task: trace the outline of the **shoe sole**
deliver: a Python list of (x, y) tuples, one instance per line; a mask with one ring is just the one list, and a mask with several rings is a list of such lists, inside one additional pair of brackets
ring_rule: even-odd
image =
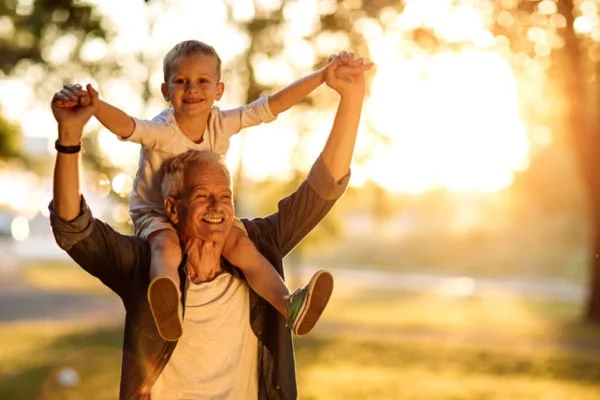
[(294, 331), (298, 337), (306, 334), (311, 331), (319, 319), (329, 300), (333, 289), (333, 278), (332, 274), (326, 271), (318, 271), (309, 282), (308, 297), (303, 308), (299, 312), (299, 316), (296, 322)]
[(179, 315), (179, 296), (178, 289), (174, 282), (170, 279), (165, 277), (161, 277), (153, 280), (150, 284), (148, 290), (148, 300), (150, 307), (159, 335), (166, 341), (176, 341), (182, 336), (182, 322)]

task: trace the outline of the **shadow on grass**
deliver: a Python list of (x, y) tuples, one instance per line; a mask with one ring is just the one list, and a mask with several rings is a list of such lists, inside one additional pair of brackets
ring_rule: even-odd
[(42, 400), (69, 399), (113, 399), (117, 397), (120, 368), (122, 333), (122, 327), (111, 327), (90, 331), (78, 332), (59, 336), (37, 354), (26, 355), (32, 359), (28, 367), (0, 377), (0, 399), (38, 399)]

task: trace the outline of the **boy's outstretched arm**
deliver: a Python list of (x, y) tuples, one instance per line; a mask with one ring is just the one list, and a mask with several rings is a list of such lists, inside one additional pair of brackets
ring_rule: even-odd
[[(104, 127), (116, 135), (122, 138), (127, 138), (133, 134), (135, 127), (135, 122), (130, 116), (118, 108), (101, 100), (98, 100), (98, 105), (94, 115)], [(69, 91), (73, 93), (77, 92), (76, 86), (71, 84), (65, 84), (63, 90), (64, 91)], [(93, 87), (89, 86), (89, 91), (97, 96), (97, 92)], [(64, 106), (72, 106), (72, 104), (64, 104)]]
[(350, 71), (353, 73), (361, 71), (363, 72), (370, 68), (370, 63), (364, 63), (364, 59), (354, 59), (354, 54), (341, 51), (338, 55), (330, 57), (330, 61), (327, 65), (316, 71), (294, 82), (288, 86), (269, 96), (269, 107), (272, 114), (276, 116), (280, 113), (287, 110), (301, 101), (324, 82), (328, 70), (332, 68), (334, 59), (338, 60), (336, 64), (345, 66), (344, 72)]
[(268, 102), (271, 113), (275, 116), (297, 104), (325, 81), (325, 69), (328, 67), (324, 67), (296, 81), (284, 88), (269, 96)]
[(128, 138), (133, 134), (135, 127), (135, 123), (131, 116), (130, 116), (118, 108), (99, 99), (98, 109), (95, 114), (96, 119), (107, 129), (116, 135), (122, 138)]

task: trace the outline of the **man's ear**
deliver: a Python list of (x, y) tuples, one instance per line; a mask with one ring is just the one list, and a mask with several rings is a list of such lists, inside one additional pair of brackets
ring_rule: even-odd
[(165, 100), (168, 101), (170, 101), (167, 84), (166, 83), (162, 83), (161, 86), (161, 91)]
[(175, 225), (178, 223), (179, 219), (177, 207), (177, 200), (172, 197), (168, 196), (164, 201), (164, 207), (167, 215), (170, 221)]
[(225, 86), (223, 82), (219, 82), (217, 86), (216, 94), (215, 98), (216, 100), (220, 100), (224, 92)]

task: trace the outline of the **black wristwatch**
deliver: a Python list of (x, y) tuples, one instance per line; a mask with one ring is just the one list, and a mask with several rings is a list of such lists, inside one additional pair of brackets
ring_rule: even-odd
[(80, 152), (81, 150), (81, 142), (77, 145), (73, 146), (67, 146), (61, 145), (57, 139), (55, 142), (55, 148), (58, 152), (66, 154), (75, 154)]

